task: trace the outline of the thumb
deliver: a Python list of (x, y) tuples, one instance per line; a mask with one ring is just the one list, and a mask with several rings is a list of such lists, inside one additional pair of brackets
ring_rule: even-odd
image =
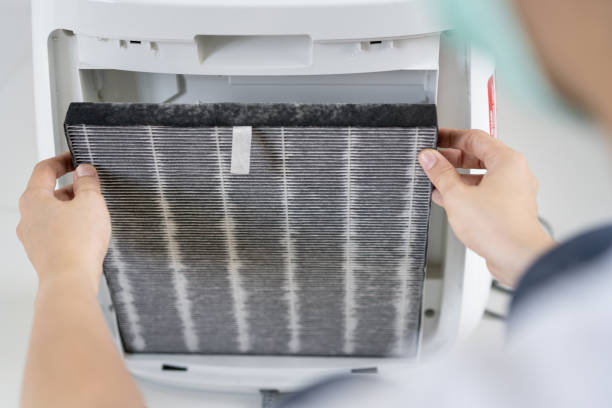
[(438, 151), (431, 149), (425, 149), (419, 153), (419, 161), (423, 169), (431, 181), (442, 196), (443, 197), (452, 189), (463, 187), (463, 184), (457, 171), (453, 165), (443, 156)]
[(81, 195), (86, 192), (91, 192), (100, 193), (100, 186), (98, 178), (96, 169), (92, 166), (88, 164), (80, 164), (77, 168), (74, 174), (73, 186), (75, 197)]

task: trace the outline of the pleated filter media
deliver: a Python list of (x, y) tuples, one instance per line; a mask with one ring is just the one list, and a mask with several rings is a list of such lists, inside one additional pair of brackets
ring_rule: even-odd
[[(363, 356), (414, 355), (418, 350), (431, 187), (417, 160), (418, 151), (436, 146), (436, 114), (434, 105), (368, 105), (224, 104), (177, 105), (72, 103), (65, 122), (65, 131), (75, 164), (90, 163), (97, 167), (112, 221), (112, 241), (104, 266), (125, 351), (133, 353), (165, 353)], [(250, 153), (241, 153), (248, 165), (248, 174), (232, 173), (232, 149), (236, 126), (252, 126), (237, 130), (250, 135)]]

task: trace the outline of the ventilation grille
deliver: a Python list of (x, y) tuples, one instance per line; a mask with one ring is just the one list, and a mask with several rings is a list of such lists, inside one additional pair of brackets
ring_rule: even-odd
[[(98, 169), (104, 195), (111, 214), (113, 234), (104, 269), (115, 307), (122, 341), (126, 352), (329, 355), (368, 355), (413, 354), (417, 352), (431, 186), (416, 160), (418, 151), (436, 145), (436, 125), (414, 127), (253, 127), (249, 175), (231, 174), (232, 126), (171, 127), (147, 124), (102, 126), (98, 120), (73, 119), (69, 113), (65, 129), (75, 163), (93, 163)], [(93, 105), (91, 111), (107, 109)]]

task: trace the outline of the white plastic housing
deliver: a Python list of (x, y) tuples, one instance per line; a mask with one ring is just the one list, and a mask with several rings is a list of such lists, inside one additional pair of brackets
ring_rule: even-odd
[[(62, 124), (67, 107), (72, 101), (113, 102), (296, 102), (311, 103), (358, 102), (395, 103), (437, 103), (440, 126), (488, 129), (487, 81), (493, 73), (493, 63), (475, 54), (467, 44), (451, 47), (447, 28), (429, 16), (425, 0), (32, 0), (32, 10), (37, 138), (40, 159), (66, 150)], [(376, 366), (381, 376), (417, 362), (400, 359), (231, 356), (124, 355), (130, 370), (140, 378), (172, 386), (231, 392), (255, 392), (262, 389), (294, 390), (327, 375)], [(467, 249), (451, 233), (442, 209), (432, 206), (427, 274), (423, 299), (422, 355), (437, 353), (454, 344), (477, 324), (487, 300), (490, 278), (482, 259)], [(103, 289), (100, 300), (119, 348), (121, 347), (108, 293)], [(187, 371), (162, 371), (162, 364), (184, 367)]]

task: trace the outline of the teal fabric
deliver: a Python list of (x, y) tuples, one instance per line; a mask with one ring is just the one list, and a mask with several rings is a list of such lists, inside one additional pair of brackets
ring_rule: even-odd
[(581, 115), (561, 97), (551, 85), (538, 63), (534, 53), (530, 46), (529, 41), (511, 4), (506, 0), (433, 0), (434, 8), (450, 26), (455, 28), (458, 35), (461, 39), (471, 41), (475, 46), (484, 50), (495, 58), (497, 74), (507, 83), (508, 88), (521, 103), (531, 105), (530, 107), (562, 115), (573, 114)]

